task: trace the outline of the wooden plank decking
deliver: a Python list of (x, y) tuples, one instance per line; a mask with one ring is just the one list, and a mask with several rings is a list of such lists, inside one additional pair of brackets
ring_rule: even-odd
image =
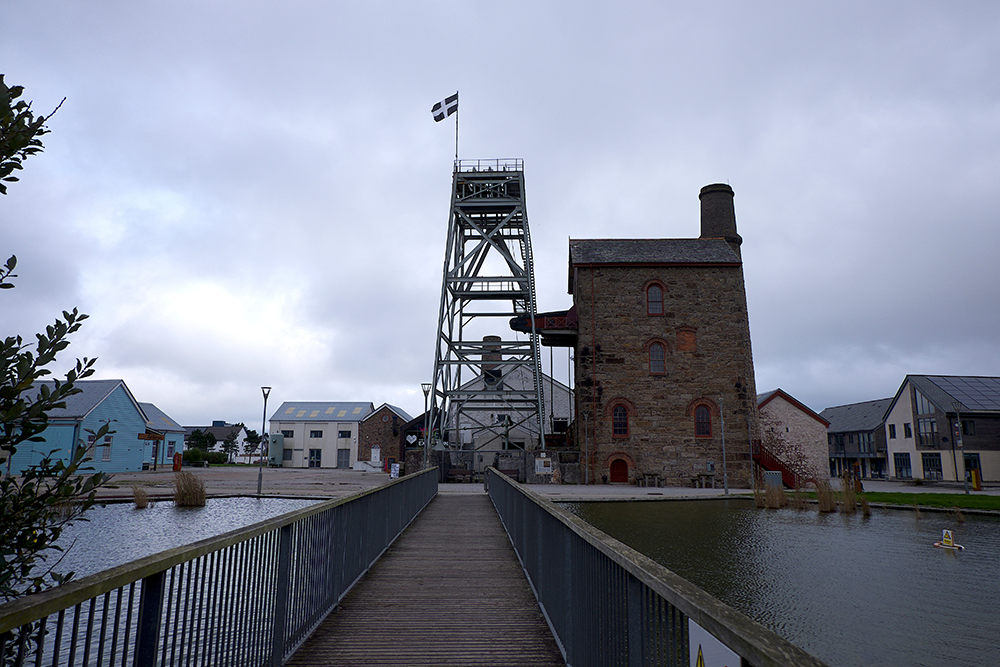
[(485, 493), (470, 494), (439, 494), (289, 661), (289, 666), (308, 667), (351, 665), (565, 665), (497, 515)]

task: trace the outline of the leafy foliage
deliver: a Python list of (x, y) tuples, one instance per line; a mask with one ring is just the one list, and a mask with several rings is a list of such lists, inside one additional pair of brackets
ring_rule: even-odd
[(36, 117), (31, 108), (31, 103), (20, 99), (23, 93), (23, 86), (7, 86), (4, 82), (4, 75), (0, 74), (0, 194), (7, 194), (7, 187), (5, 183), (19, 181), (14, 172), (23, 169), (22, 163), (30, 156), (42, 152), (43, 146), (40, 137), (50, 132), (44, 123), (61, 107), (62, 101), (48, 116), (40, 115)]
[(246, 429), (246, 436), (243, 441), (243, 456), (254, 456), (260, 454), (261, 435), (253, 429)]
[(222, 451), (226, 453), (228, 462), (232, 456), (238, 453), (240, 444), (238, 440), (240, 430), (246, 428), (242, 422), (233, 426), (233, 429), (225, 439), (221, 446)]
[[(76, 520), (95, 503), (96, 489), (107, 480), (103, 472), (84, 478), (79, 473), (87, 470), (88, 450), (81, 440), (67, 458), (57, 458), (55, 450), (17, 477), (5, 476), (0, 482), (0, 599), (8, 600), (64, 582), (72, 574), (60, 575), (51, 566), (39, 571), (39, 566), (47, 563), (51, 553), (61, 550), (55, 543), (65, 526)], [(69, 344), (69, 336), (77, 331), (87, 316), (73, 309), (37, 335), (33, 346), (19, 336), (7, 337), (0, 344), (0, 463), (9, 470), (10, 458), (26, 443), (45, 442), (41, 434), (47, 429), (50, 411), (65, 407), (67, 398), (81, 392), (74, 383), (93, 374), (96, 359), (80, 358), (62, 381), (40, 382), (50, 372), (47, 368)], [(0, 271), (0, 283), (8, 285), (17, 262), (13, 255)], [(106, 424), (95, 434), (99, 439), (110, 432)]]
[(209, 432), (198, 429), (195, 429), (188, 438), (188, 446), (200, 449), (204, 452), (211, 450), (217, 442), (217, 439), (215, 435)]

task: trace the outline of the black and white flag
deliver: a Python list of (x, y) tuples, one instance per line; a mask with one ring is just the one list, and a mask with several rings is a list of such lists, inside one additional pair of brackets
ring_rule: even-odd
[(458, 92), (448, 97), (444, 100), (435, 104), (431, 110), (433, 117), (435, 121), (440, 121), (453, 114), (458, 110)]

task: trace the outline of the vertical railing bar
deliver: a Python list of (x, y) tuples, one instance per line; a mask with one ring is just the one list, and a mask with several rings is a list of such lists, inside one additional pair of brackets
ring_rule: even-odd
[(122, 665), (125, 667), (131, 654), (133, 667), (135, 664), (135, 657), (129, 648), (129, 643), (133, 618), (135, 599), (136, 582), (129, 583), (129, 592), (128, 605), (126, 613), (126, 623), (123, 638), (123, 648)]
[[(48, 623), (48, 615), (39, 620), (39, 630), (35, 661), (35, 667), (42, 667), (44, 658), (44, 651), (46, 631)], [(3, 656), (4, 652), (2, 642), (0, 642), (0, 656)]]
[[(116, 589), (115, 609), (114, 626), (112, 636), (109, 659), (110, 667), (114, 667), (117, 655), (118, 642), (120, 633), (121, 607), (123, 592), (123, 586)], [(125, 653), (123, 649), (123, 662)]]
[(185, 564), (185, 580), (182, 584), (185, 590), (183, 605), (183, 617), (180, 626), (176, 629), (179, 636), (178, 659), (181, 664), (185, 664), (185, 644), (190, 645), (187, 641), (190, 626), (188, 622), (188, 615), (191, 601), (192, 573), (195, 563), (190, 561)]
[(55, 667), (59, 662), (59, 656), (61, 651), (62, 641), (62, 637), (65, 627), (65, 614), (66, 610), (63, 609), (58, 612), (54, 643), (53, 648), (53, 656), (52, 665)]
[(217, 551), (208, 555), (207, 560), (208, 573), (203, 587), (206, 591), (205, 614), (205, 637), (202, 643), (204, 648), (202, 660), (203, 665), (209, 665), (214, 664), (214, 654), (212, 650), (218, 629), (217, 624), (219, 617), (218, 613), (219, 597), (219, 575), (221, 554)]
[(193, 632), (190, 643), (191, 657), (190, 663), (194, 665), (198, 663), (200, 645), (202, 633), (202, 622), (204, 607), (204, 591), (207, 563), (206, 565), (207, 558), (203, 556), (196, 559), (196, 571), (194, 582), (192, 615), (193, 623)]
[(70, 639), (70, 651), (67, 665), (71, 666), (75, 662), (77, 642), (77, 637), (79, 630), (79, 623), (82, 603), (81, 603), (74, 606), (74, 613), (73, 624)]
[[(247, 593), (250, 595), (241, 596), (239, 609), (237, 615), (238, 636), (243, 637), (246, 635), (248, 609), (250, 605), (249, 600), (253, 599), (253, 591), (248, 587)], [(238, 559), (239, 581), (249, 583), (248, 568), (248, 552), (252, 544), (252, 540), (240, 543), (240, 553)], [(245, 642), (234, 642), (234, 658), (238, 655), (243, 655), (239, 648), (247, 646)]]
[[(235, 592), (233, 588), (233, 579), (235, 571), (235, 555), (238, 550), (238, 544), (225, 548), (227, 567), (224, 568), (225, 575), (224, 586), (224, 605), (223, 618), (227, 621), (233, 620)], [(221, 658), (219, 664), (226, 666), (231, 665), (230, 640), (232, 636), (232, 625), (225, 621), (222, 626), (226, 629), (220, 633), (220, 640), (219, 649)]]
[(103, 662), (107, 632), (108, 607), (111, 593), (109, 590), (103, 597), (101, 626), (98, 644), (97, 663), (98, 667), (102, 666)]
[(174, 596), (174, 589), (176, 577), (176, 567), (169, 569), (169, 578), (166, 587), (166, 602), (163, 609), (161, 642), (162, 644), (160, 660), (160, 665), (165, 665), (171, 636), (170, 627), (171, 629), (170, 616), (173, 608)]

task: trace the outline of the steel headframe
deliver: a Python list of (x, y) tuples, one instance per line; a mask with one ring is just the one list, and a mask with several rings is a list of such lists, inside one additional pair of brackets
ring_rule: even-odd
[[(481, 416), (488, 411), (509, 413), (515, 425), (537, 436), (537, 447), (545, 449), (543, 397), (539, 337), (534, 325), (537, 308), (532, 256), (524, 193), (523, 161), (519, 159), (455, 161), (447, 242), (444, 262), (433, 375), (433, 394), (429, 418), (433, 428), (437, 413), (441, 413), (439, 438), (449, 431), (449, 450), (462, 448), (459, 425), (464, 421), (475, 425), (475, 432), (492, 431), (493, 440), (505, 438), (512, 422), (490, 423)], [(484, 355), (488, 355), (492, 365), (506, 375), (521, 367), (533, 377), (533, 381), (517, 386), (504, 385), (503, 379), (489, 383), (482, 381)], [(517, 339), (509, 324), (510, 318), (528, 316), (533, 327), (527, 341)], [(483, 334), (499, 336), (500, 340), (483, 341)]]

